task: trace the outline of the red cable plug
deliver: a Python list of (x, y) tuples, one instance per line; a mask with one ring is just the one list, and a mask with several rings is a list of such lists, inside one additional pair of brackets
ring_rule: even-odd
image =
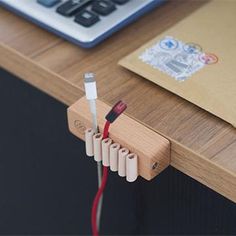
[(127, 106), (124, 102), (120, 101), (118, 102), (117, 102), (106, 116), (106, 118), (105, 116), (106, 120), (110, 122), (111, 123), (112, 123), (126, 110)]

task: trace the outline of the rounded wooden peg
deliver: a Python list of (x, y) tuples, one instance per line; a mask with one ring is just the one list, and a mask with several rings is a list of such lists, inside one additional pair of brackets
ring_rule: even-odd
[(120, 148), (120, 144), (116, 143), (113, 143), (110, 147), (110, 167), (111, 171), (118, 171), (118, 153)]
[(107, 139), (102, 140), (102, 161), (103, 165), (107, 167), (110, 166), (110, 154), (109, 152), (110, 148), (111, 143), (112, 145), (112, 140), (109, 138), (105, 138)]
[(94, 160), (98, 162), (102, 161), (102, 134), (100, 133), (98, 133), (93, 136), (94, 154)]
[(90, 157), (94, 156), (93, 138), (94, 133), (93, 129), (89, 128), (91, 129), (86, 129), (85, 132), (85, 141), (86, 155)]
[(137, 179), (138, 175), (138, 156), (136, 154), (132, 153), (126, 156), (126, 180), (129, 182), (133, 182)]
[(121, 148), (118, 153), (118, 175), (122, 177), (125, 177), (126, 175), (126, 156), (128, 155), (129, 151), (127, 148)]

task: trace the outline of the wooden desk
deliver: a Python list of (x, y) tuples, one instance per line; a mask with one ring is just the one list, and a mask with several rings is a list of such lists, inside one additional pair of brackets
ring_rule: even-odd
[(83, 95), (83, 72), (92, 71), (96, 73), (100, 98), (110, 105), (121, 98), (127, 102), (129, 107), (127, 113), (135, 119), (171, 140), (171, 165), (230, 199), (236, 203), (236, 129), (225, 122), (165, 90), (118, 66), (117, 62), (126, 55), (201, 6), (204, 2), (196, 1), (177, 1), (173, 0), (139, 20), (135, 23), (117, 33), (100, 45), (93, 49), (86, 50), (73, 45), (0, 8), (0, 65), (31, 84), (68, 105), (72, 104)]

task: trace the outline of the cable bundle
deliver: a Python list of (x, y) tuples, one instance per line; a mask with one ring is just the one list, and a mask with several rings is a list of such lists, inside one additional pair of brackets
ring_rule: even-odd
[(99, 205), (99, 201), (104, 191), (107, 182), (108, 174), (108, 166), (113, 171), (118, 171), (118, 174), (123, 177), (126, 176), (127, 181), (132, 182), (136, 180), (138, 175), (138, 159), (137, 155), (133, 153), (129, 154), (129, 150), (123, 147), (121, 149), (121, 144), (115, 143), (108, 137), (110, 125), (117, 119), (119, 115), (123, 113), (127, 106), (120, 100), (111, 110), (106, 116), (106, 122), (104, 126), (103, 132), (102, 136), (100, 133), (94, 134), (92, 129), (88, 129), (85, 131), (86, 151), (87, 154), (93, 154), (95, 161), (102, 161), (103, 167), (103, 174), (102, 178), (101, 185), (94, 199), (92, 209), (91, 219), (92, 227), (92, 231), (94, 236), (98, 236), (98, 230), (96, 218), (97, 214), (97, 210)]
[[(87, 129), (85, 133), (86, 147), (86, 154), (89, 156), (94, 156), (94, 160), (97, 162), (98, 174), (98, 178), (99, 188), (94, 199), (92, 208), (91, 217), (92, 231), (94, 236), (99, 236), (98, 230), (100, 221), (101, 210), (102, 206), (102, 196), (107, 182), (108, 174), (108, 166), (113, 171), (118, 171), (118, 174), (123, 177), (126, 176), (127, 181), (131, 182), (135, 181), (138, 175), (138, 159), (136, 154), (129, 154), (129, 150), (125, 148), (121, 148), (120, 144), (114, 143), (109, 137), (108, 139), (110, 125), (122, 114), (127, 107), (127, 105), (121, 101), (117, 102), (107, 115), (105, 116), (106, 122), (104, 126), (103, 134), (98, 133), (97, 114), (96, 107), (97, 91), (95, 78), (93, 73), (86, 73), (84, 77), (84, 82), (86, 97), (89, 102), (90, 111), (92, 115), (93, 128)], [(101, 160), (103, 165), (103, 170), (102, 172)]]

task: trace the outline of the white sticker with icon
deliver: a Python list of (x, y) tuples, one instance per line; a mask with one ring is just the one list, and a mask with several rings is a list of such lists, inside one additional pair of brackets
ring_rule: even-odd
[(179, 81), (183, 81), (187, 80), (190, 76), (201, 69), (206, 65), (206, 61), (200, 59), (206, 54), (202, 52), (202, 48), (198, 45), (193, 43), (185, 43), (170, 36), (166, 36), (166, 37), (162, 39), (151, 47), (145, 50), (139, 57), (143, 62), (169, 75)]

